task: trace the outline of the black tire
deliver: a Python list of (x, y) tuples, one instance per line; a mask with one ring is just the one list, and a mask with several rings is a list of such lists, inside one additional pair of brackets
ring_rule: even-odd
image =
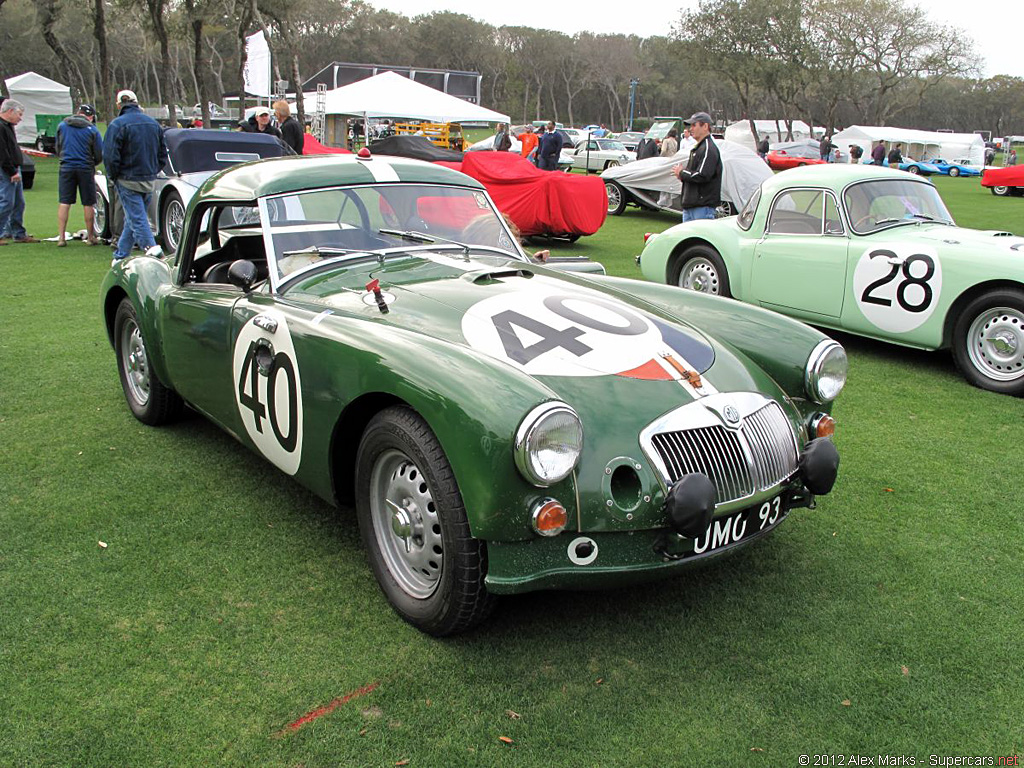
[(949, 176), (954, 177), (958, 177), (960, 174), (960, 170), (957, 166), (952, 166), (949, 170)]
[(992, 194), (996, 196), (1004, 197), (1009, 196), (1010, 192), (1010, 188), (1006, 186), (992, 186), (991, 189)]
[(46, 142), (42, 136), (38, 136), (36, 140), (35, 145), (36, 150), (42, 152), (46, 152)]
[(621, 215), (627, 207), (628, 201), (628, 193), (621, 185), (614, 181), (606, 180), (605, 183), (606, 194), (608, 199), (608, 206), (607, 211), (608, 215)]
[(487, 568), (485, 544), (471, 535), (462, 498), (451, 467), (438, 440), (424, 420), (409, 407), (395, 406), (382, 411), (371, 420), (363, 435), (356, 460), (356, 509), (361, 534), (374, 575), (393, 608), (403, 619), (424, 632), (439, 637), (466, 631), (483, 621), (493, 609), (495, 600), (483, 584)]
[(120, 379), (128, 406), (138, 420), (152, 427), (172, 422), (179, 417), (183, 409), (183, 402), (177, 394), (161, 382), (151, 367), (135, 308), (129, 299), (124, 298), (117, 309), (114, 325), (114, 344)]
[(731, 297), (729, 279), (727, 268), (717, 251), (706, 245), (695, 245), (686, 249), (676, 263), (677, 266), (670, 277), (671, 282), (684, 289), (724, 297)]
[(953, 330), (952, 353), (958, 368), (971, 384), (990, 391), (1017, 396), (1024, 396), (1024, 290), (1007, 288), (988, 292), (972, 300), (959, 315)]
[(184, 221), (185, 207), (179, 194), (172, 190), (167, 194), (162, 203), (160, 211), (160, 232), (162, 244), (165, 252), (169, 254), (175, 252), (180, 241)]

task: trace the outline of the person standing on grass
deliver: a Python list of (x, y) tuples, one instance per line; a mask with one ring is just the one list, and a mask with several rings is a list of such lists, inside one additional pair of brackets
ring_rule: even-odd
[(539, 138), (538, 161), (538, 168), (542, 170), (555, 171), (557, 167), (562, 145), (561, 137), (555, 131), (555, 125), (553, 121), (549, 121), (546, 125), (546, 129)]
[(23, 225), (23, 218), (25, 207), (24, 192), (21, 173), (23, 158), (14, 129), (21, 122), (24, 112), (24, 106), (16, 100), (7, 99), (0, 106), (0, 245), (6, 245), (10, 242), (21, 243), (38, 243), (38, 239), (28, 235)]
[(103, 144), (101, 135), (93, 122), (96, 112), (90, 104), (84, 104), (79, 107), (77, 114), (67, 117), (58, 126), (56, 140), (56, 153), (60, 159), (58, 194), (58, 247), (66, 246), (66, 229), (71, 206), (76, 203), (76, 195), (80, 196), (83, 208), (89, 246), (101, 243), (94, 232), (94, 208), (96, 201), (95, 168), (103, 159)]
[(527, 125), (524, 132), (519, 138), (522, 144), (521, 153), (523, 157), (535, 162), (535, 158), (531, 159), (531, 155), (538, 146), (539, 141), (538, 137), (534, 132), (533, 125)]
[(109, 124), (103, 143), (103, 157), (108, 177), (115, 186), (123, 207), (125, 216), (124, 226), (115, 250), (112, 265), (129, 256), (135, 243), (151, 256), (159, 256), (163, 253), (157, 245), (147, 217), (147, 212), (155, 187), (156, 176), (167, 160), (167, 151), (162, 129), (155, 119), (145, 114), (139, 106), (135, 93), (130, 90), (120, 90), (116, 98), (120, 115)]
[(685, 123), (689, 126), (691, 136), (698, 142), (691, 150), (686, 165), (679, 163), (673, 166), (673, 172), (682, 183), (682, 222), (686, 222), (694, 220), (715, 218), (717, 206), (721, 203), (721, 185), (723, 168), (719, 149), (711, 136), (711, 118), (707, 112), (697, 112)]

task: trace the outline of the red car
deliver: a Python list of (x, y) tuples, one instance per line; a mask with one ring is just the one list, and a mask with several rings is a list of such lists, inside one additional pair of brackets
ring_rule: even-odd
[(1008, 166), (1001, 168), (986, 168), (983, 172), (981, 180), (982, 186), (989, 187), (995, 196), (1024, 196), (1024, 166)]
[(767, 161), (770, 168), (777, 171), (784, 170), (807, 165), (818, 164), (824, 164), (827, 162), (818, 158), (805, 157), (787, 153), (787, 150), (772, 150), (767, 155)]

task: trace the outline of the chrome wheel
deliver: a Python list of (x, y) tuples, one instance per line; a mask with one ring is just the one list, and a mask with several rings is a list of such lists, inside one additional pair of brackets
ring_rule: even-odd
[(979, 314), (971, 324), (967, 334), (968, 356), (975, 369), (987, 378), (1001, 382), (1014, 382), (1024, 377), (1024, 313), (1014, 308), (994, 307)]
[(607, 210), (609, 214), (614, 215), (621, 213), (625, 206), (623, 198), (623, 192), (619, 185), (614, 183), (606, 182), (605, 187), (608, 203)]
[(720, 276), (716, 267), (709, 259), (702, 257), (695, 257), (686, 262), (680, 273), (678, 284), (682, 288), (698, 292), (716, 295), (720, 295)]
[(180, 240), (183, 228), (185, 215), (185, 208), (178, 194), (172, 194), (164, 205), (163, 228), (165, 245), (168, 252), (176, 251)]
[(381, 454), (374, 465), (370, 480), (370, 509), (374, 533), (381, 553), (390, 574), (405, 592), (414, 598), (423, 599), (430, 597), (437, 589), (443, 569), (442, 531), (435, 504), (425, 475), (405, 453), (396, 449), (390, 449)]
[(949, 175), (952, 177), (957, 177), (960, 175), (960, 171), (958, 167), (951, 167), (949, 170)]
[(121, 364), (128, 393), (138, 406), (143, 407), (148, 403), (150, 395), (150, 372), (144, 342), (139, 328), (134, 319), (128, 319), (121, 327), (121, 343), (119, 347), (121, 354)]
[(107, 202), (97, 187), (96, 196), (96, 201), (94, 207), (94, 219), (93, 228), (95, 236), (102, 237), (106, 234), (107, 210)]
[(997, 196), (1008, 196), (1009, 192), (1009, 186), (994, 186), (991, 188), (993, 194)]

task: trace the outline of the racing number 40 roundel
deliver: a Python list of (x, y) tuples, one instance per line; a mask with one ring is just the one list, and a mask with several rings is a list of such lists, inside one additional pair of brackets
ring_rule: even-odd
[(853, 284), (855, 298), (860, 309), (869, 322), (882, 330), (893, 333), (905, 333), (918, 328), (928, 320), (939, 301), (942, 285), (941, 265), (936, 250), (928, 246), (901, 244), (876, 244), (862, 254), (855, 269)]
[(244, 325), (235, 342), (233, 360), (234, 394), (239, 413), (247, 433), (262, 455), (289, 475), (296, 474), (301, 461), (303, 412), (300, 376), (293, 343), (285, 318), (278, 313), (265, 312), (252, 318)]

